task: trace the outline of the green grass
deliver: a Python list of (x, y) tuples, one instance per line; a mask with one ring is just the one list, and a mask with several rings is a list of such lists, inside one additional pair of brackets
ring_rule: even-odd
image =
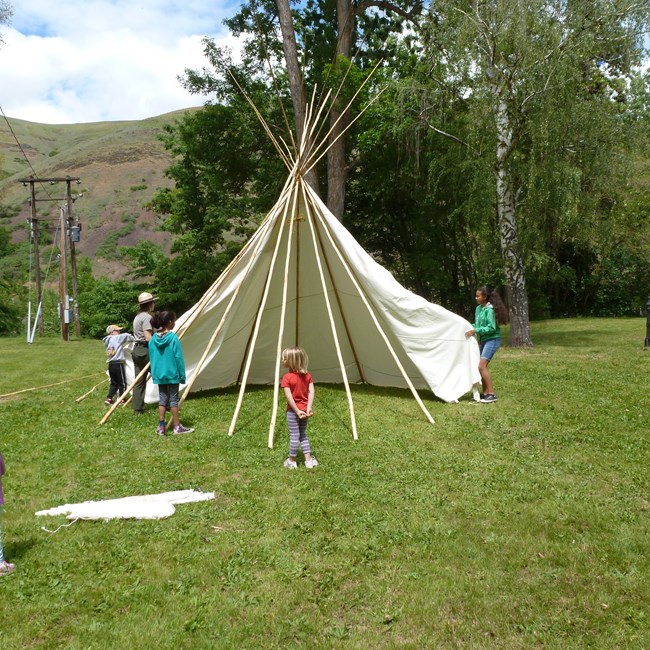
[[(101, 379), (103, 352), (100, 341), (36, 341), (31, 347), (16, 339), (0, 339), (0, 394), (67, 380), (65, 384), (1, 399), (2, 447), (8, 467), (3, 527), (6, 555), (19, 566), (14, 575), (0, 579), (0, 647), (5, 648), (365, 648), (650, 648), (649, 542), (650, 536), (649, 352), (643, 351), (644, 319), (580, 320), (533, 323), (534, 350), (501, 349), (491, 365), (499, 400), (495, 405), (445, 404), (423, 395), (437, 423), (430, 426), (407, 391), (352, 386), (360, 440), (352, 441), (345, 392), (339, 387), (319, 386), (309, 434), (320, 465), (315, 471), (284, 471), (288, 435), (279, 417), (276, 449), (266, 449), (272, 389), (253, 389), (247, 394), (234, 438), (226, 435), (238, 393), (233, 388), (188, 399), (181, 420), (198, 430), (180, 438), (155, 436), (155, 412), (140, 419), (121, 409), (100, 428), (105, 384), (78, 405), (75, 400)], [(39, 527), (56, 528), (64, 519), (35, 518), (35, 511), (64, 503), (190, 488), (216, 491), (216, 501), (178, 506), (174, 517), (158, 521), (79, 522), (52, 535)]]

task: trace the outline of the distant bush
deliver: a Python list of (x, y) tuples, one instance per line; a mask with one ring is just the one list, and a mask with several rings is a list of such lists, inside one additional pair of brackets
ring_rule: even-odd
[(122, 254), (117, 245), (120, 238), (126, 236), (135, 230), (135, 221), (134, 219), (127, 222), (125, 226), (116, 231), (109, 233), (103, 243), (97, 248), (96, 257), (100, 258), (116, 260), (121, 258)]
[(130, 190), (133, 191), (138, 191), (147, 189), (147, 184), (143, 184), (145, 183), (137, 185), (130, 186)]

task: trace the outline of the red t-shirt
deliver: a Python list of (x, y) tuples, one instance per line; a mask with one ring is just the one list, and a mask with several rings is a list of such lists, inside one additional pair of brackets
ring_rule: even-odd
[[(308, 404), (308, 400), (309, 386), (312, 382), (312, 378), (309, 373), (301, 374), (293, 372), (288, 372), (282, 377), (281, 388), (290, 388), (291, 394), (295, 402), (298, 409), (306, 412)], [(291, 407), (287, 404), (287, 410), (290, 410)]]

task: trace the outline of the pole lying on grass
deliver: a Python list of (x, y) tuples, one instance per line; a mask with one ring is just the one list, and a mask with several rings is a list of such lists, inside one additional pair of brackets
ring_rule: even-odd
[(87, 392), (75, 400), (76, 403), (78, 403), (85, 399), (88, 396), (93, 392), (102, 384), (110, 380), (108, 379), (110, 378), (106, 378), (94, 386)]

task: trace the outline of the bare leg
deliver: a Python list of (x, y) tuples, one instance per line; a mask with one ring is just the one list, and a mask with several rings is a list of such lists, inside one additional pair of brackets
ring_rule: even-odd
[(170, 409), (172, 414), (172, 418), (174, 426), (178, 426), (180, 424), (179, 415), (179, 407), (177, 406), (171, 406)]
[(481, 376), (483, 389), (484, 394), (494, 394), (494, 389), (490, 373), (488, 369), (488, 365), (489, 361), (485, 359), (481, 358), (479, 365), (479, 371)]

